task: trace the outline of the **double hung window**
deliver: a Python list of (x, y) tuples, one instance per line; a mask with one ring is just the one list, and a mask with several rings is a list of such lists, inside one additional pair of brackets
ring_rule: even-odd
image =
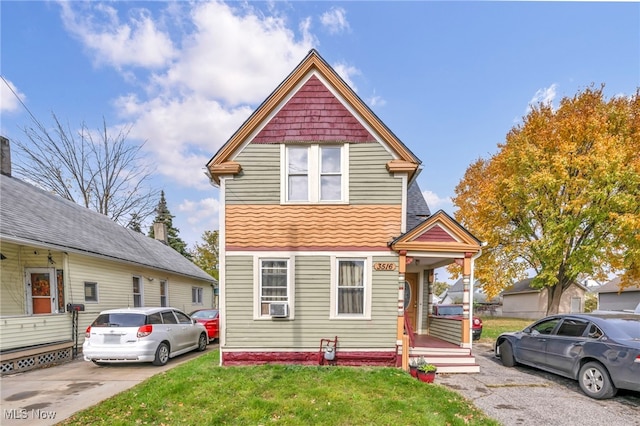
[(259, 259), (260, 297), (260, 316), (269, 316), (269, 306), (271, 302), (289, 302), (289, 259)]
[(315, 144), (306, 146), (292, 145), (284, 147), (283, 181), (285, 182), (283, 200), (287, 202), (331, 203), (336, 202), (347, 202), (347, 196), (346, 183), (348, 179), (347, 160), (348, 145), (337, 146), (333, 145), (322, 145)]

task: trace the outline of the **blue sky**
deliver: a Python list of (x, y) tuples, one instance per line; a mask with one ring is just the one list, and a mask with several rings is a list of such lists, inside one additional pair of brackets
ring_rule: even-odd
[[(103, 117), (111, 127), (133, 126), (128, 140), (144, 143), (144, 159), (156, 169), (153, 185), (164, 190), (181, 237), (192, 247), (206, 230), (218, 229), (218, 193), (203, 174), (206, 162), (313, 47), (344, 77), (386, 125), (424, 162), (418, 181), (432, 210), (455, 211), (450, 198), (471, 161), (494, 154), (510, 129), (521, 122), (532, 102), (556, 102), (591, 85), (605, 83), (607, 96), (630, 95), (640, 86), (640, 3), (588, 2), (178, 2), (71, 2), (1, 1), (0, 6), (1, 28), (0, 72), (38, 120), (50, 126), (52, 111), (64, 122), (78, 128), (83, 121), (93, 130), (101, 126)], [(0, 80), (0, 132), (10, 139), (27, 140), (20, 128), (29, 124), (31, 119), (4, 82)]]

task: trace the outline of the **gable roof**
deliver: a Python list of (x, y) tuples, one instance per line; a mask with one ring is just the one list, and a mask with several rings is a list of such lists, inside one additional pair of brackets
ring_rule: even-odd
[(629, 292), (640, 291), (640, 284), (633, 286), (629, 286), (622, 289), (619, 288), (621, 280), (620, 276), (615, 278), (606, 283), (595, 290), (596, 293), (610, 293)]
[(476, 253), (480, 251), (481, 247), (481, 242), (461, 225), (442, 210), (440, 210), (422, 221), (402, 235), (393, 240), (389, 245), (395, 250), (427, 250), (457, 252), (472, 253)]
[(173, 249), (159, 241), (124, 227), (111, 220), (106, 216), (93, 211), (10, 176), (0, 175), (0, 239), (20, 244), (28, 244), (134, 264), (211, 282), (216, 280)]
[[(313, 48), (302, 61), (251, 115), (214, 156), (207, 164), (207, 170), (214, 184), (219, 184), (220, 175), (239, 173), (241, 165), (233, 161), (234, 154), (247, 142), (266, 143), (275, 139), (279, 142), (295, 142), (326, 141), (334, 129), (339, 129), (342, 135), (347, 134), (351, 143), (377, 140), (376, 135), (394, 152), (395, 158), (386, 165), (391, 172), (407, 172), (410, 179), (414, 176), (421, 162), (387, 127)], [(314, 103), (321, 102), (319, 108), (314, 108), (313, 115), (300, 116), (293, 106), (312, 98)], [(334, 112), (340, 114), (345, 121), (338, 124), (325, 121)], [(318, 126), (313, 124), (315, 120), (321, 120)], [(308, 96), (298, 95), (302, 92)], [(326, 109), (327, 114), (321, 114)]]
[[(535, 278), (527, 278), (513, 284), (510, 288), (502, 292), (502, 295), (518, 294), (533, 293), (538, 293), (542, 291), (545, 287), (539, 288), (535, 288), (531, 287), (532, 282)], [(577, 282), (572, 283), (585, 291), (589, 290), (585, 286)]]

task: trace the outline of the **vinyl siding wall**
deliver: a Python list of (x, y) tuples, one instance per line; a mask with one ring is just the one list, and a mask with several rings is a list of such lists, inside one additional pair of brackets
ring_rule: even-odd
[[(280, 144), (250, 144), (234, 159), (242, 165), (242, 172), (232, 179), (226, 181), (225, 203), (230, 204), (280, 204)], [(349, 200), (351, 205), (401, 204), (402, 188), (402, 180), (394, 177), (386, 170), (386, 163), (394, 158), (378, 143), (349, 144)]]
[[(225, 338), (224, 349), (232, 350), (249, 349), (293, 351), (310, 351), (319, 349), (320, 339), (338, 336), (340, 349), (394, 349), (396, 341), (397, 301), (397, 271), (372, 271), (371, 320), (352, 320), (330, 319), (330, 287), (331, 283), (330, 268), (330, 255), (297, 254), (292, 262), (295, 262), (295, 319), (253, 319), (254, 293), (253, 270), (253, 256), (243, 255), (228, 255), (226, 261), (227, 276), (226, 283)], [(373, 256), (373, 262), (397, 262), (397, 256)], [(345, 256), (345, 253), (336, 253), (337, 256)], [(276, 258), (278, 253), (271, 253)]]
[[(79, 313), (78, 331), (80, 344), (84, 338), (84, 331), (101, 310), (133, 306), (132, 277), (136, 275), (141, 277), (144, 306), (160, 306), (160, 280), (167, 280), (169, 305), (183, 310), (188, 313), (193, 310), (204, 307), (212, 307), (213, 289), (209, 283), (202, 281), (128, 264), (71, 253), (66, 256), (60, 252), (2, 242), (2, 253), (8, 258), (2, 261), (1, 285), (0, 292), (2, 307), (0, 319), (0, 350), (24, 347), (72, 339), (71, 324), (71, 315), (65, 312), (41, 315), (26, 315), (25, 269), (51, 267), (63, 271), (65, 285), (64, 304), (72, 303), (85, 304), (85, 311)], [(86, 302), (84, 295), (84, 282), (96, 282), (98, 291), (98, 302)], [(191, 301), (191, 286), (203, 287), (203, 305), (194, 305)], [(48, 259), (49, 253), (54, 264), (50, 263)]]

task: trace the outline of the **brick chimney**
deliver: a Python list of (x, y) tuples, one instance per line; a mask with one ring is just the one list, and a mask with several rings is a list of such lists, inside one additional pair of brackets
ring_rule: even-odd
[(167, 228), (165, 223), (161, 222), (157, 222), (153, 224), (154, 232), (154, 238), (157, 240), (161, 241), (163, 244), (168, 245), (167, 232)]
[(11, 161), (10, 144), (9, 139), (3, 136), (0, 136), (0, 173), (7, 176), (11, 176)]

